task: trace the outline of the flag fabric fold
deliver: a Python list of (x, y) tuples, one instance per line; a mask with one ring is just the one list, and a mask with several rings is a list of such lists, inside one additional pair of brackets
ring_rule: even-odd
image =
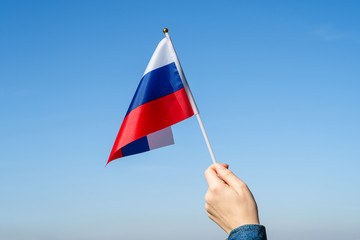
[(192, 116), (197, 113), (197, 109), (193, 110), (193, 98), (190, 102), (188, 93), (187, 85), (181, 77), (177, 64), (177, 57), (169, 39), (165, 37), (158, 45), (148, 65), (132, 100), (124, 119), (111, 152), (107, 163), (119, 158), (151, 150), (161, 147), (173, 144), (174, 143), (171, 126)]

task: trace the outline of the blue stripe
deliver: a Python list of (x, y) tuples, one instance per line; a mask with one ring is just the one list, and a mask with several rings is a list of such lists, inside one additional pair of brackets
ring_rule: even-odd
[(134, 96), (126, 115), (130, 112), (137, 107), (146, 103), (152, 101), (170, 94), (180, 90), (183, 86), (181, 79), (176, 67), (175, 63), (171, 63), (162, 67), (161, 67), (149, 72), (143, 76)]
[(123, 156), (127, 156), (148, 151), (150, 150), (147, 138), (147, 136), (145, 136), (130, 143), (122, 148), (121, 148)]

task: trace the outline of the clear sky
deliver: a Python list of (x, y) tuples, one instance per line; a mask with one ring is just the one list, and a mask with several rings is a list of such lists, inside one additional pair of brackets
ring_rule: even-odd
[(173, 126), (175, 145), (114, 161), (104, 167), (123, 119), (140, 79), (157, 44), (164, 36), (161, 29), (168, 28), (201, 114), (218, 161), (228, 163), (231, 169), (249, 185), (258, 203), (261, 221), (267, 228), (269, 239), (291, 240), (360, 240), (360, 230), (360, 5), (360, 1), (245, 1), (241, 0), (205, 1), (11, 1), (1, 0), (0, 8), (0, 240), (77, 240), (194, 239), (218, 240), (226, 238), (226, 234), (208, 219), (204, 207), (204, 196), (207, 186), (202, 172), (212, 163), (195, 117)]

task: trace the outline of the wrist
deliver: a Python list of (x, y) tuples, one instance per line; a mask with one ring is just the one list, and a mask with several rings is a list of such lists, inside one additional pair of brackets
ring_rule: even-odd
[(255, 219), (250, 219), (243, 221), (234, 222), (234, 224), (230, 226), (230, 230), (226, 232), (228, 233), (228, 234), (235, 229), (241, 227), (241, 226), (250, 225), (248, 226), (253, 225), (260, 225), (260, 223), (258, 219), (259, 218), (253, 218)]

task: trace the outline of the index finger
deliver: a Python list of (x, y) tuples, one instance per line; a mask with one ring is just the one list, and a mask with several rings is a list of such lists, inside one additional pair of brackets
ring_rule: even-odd
[(205, 171), (205, 177), (209, 186), (214, 185), (220, 184), (224, 184), (224, 182), (218, 177), (215, 166), (214, 165), (210, 165)]

